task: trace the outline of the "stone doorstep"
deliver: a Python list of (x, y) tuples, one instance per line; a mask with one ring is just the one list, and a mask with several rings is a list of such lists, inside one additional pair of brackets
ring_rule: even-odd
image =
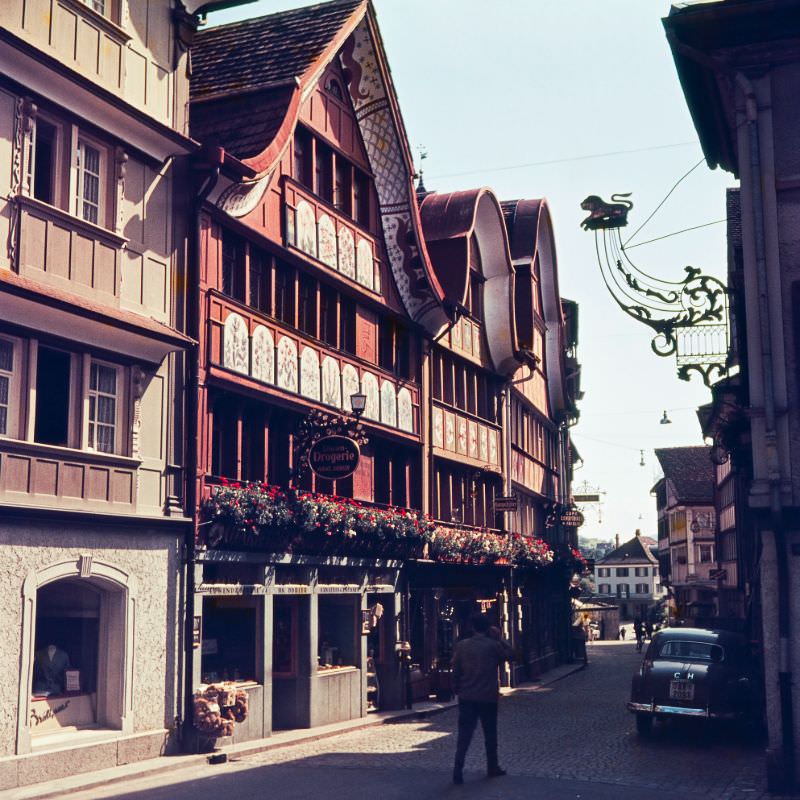
[[(0, 800), (43, 800), (67, 793), (80, 791), (206, 763), (209, 754), (192, 754), (157, 757), (96, 771), (79, 774), (43, 783), (32, 784), (0, 792)], [(267, 738), (222, 747), (220, 751), (232, 759), (236, 759), (313, 740), (318, 740), (378, 725), (423, 718), (446, 711), (457, 706), (457, 699), (452, 701), (419, 703), (412, 709), (371, 713), (366, 717), (309, 729), (296, 729), (278, 732)], [(536, 681), (514, 688), (501, 688), (502, 697), (538, 691), (584, 668), (582, 663), (561, 665), (549, 671)], [(25, 758), (29, 755), (0, 759), (0, 763)], [(65, 752), (50, 750), (49, 754)], [(137, 734), (132, 737), (119, 738), (135, 738), (143, 734)]]

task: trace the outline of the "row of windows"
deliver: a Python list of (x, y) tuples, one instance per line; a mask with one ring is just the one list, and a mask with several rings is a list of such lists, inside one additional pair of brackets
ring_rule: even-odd
[(433, 383), (432, 390), (434, 399), (455, 407), (493, 423), (497, 423), (498, 413), (495, 382), (478, 368), (471, 366), (443, 351), (433, 353)]
[[(222, 239), (222, 261), (221, 292), (262, 312), (285, 324), (321, 341), (330, 347), (356, 355), (357, 305), (354, 300), (250, 244), (245, 239), (225, 230)], [(417, 368), (409, 330), (391, 318), (381, 318), (378, 324), (378, 365), (402, 378), (412, 379), (416, 376)]]
[[(646, 567), (634, 567), (632, 574), (638, 577), (646, 577), (650, 575), (650, 568)], [(626, 567), (622, 568), (614, 568), (614, 574), (618, 577), (627, 577), (631, 574), (631, 568)], [(610, 577), (612, 574), (612, 568), (606, 567), (599, 567), (597, 570), (598, 577)], [(657, 569), (654, 566), (652, 574), (655, 576), (657, 573)]]
[(327, 202), (332, 204), (340, 213), (349, 217), (367, 229), (371, 229), (370, 200), (370, 180), (366, 174), (307, 130), (299, 126), (295, 132), (293, 156), (293, 174), (296, 180)]
[(433, 516), (443, 521), (480, 527), (496, 528), (496, 516), (493, 509), (495, 491), (501, 492), (494, 477), (473, 468), (442, 462), (436, 464), (434, 479), (434, 499)]
[[(630, 597), (630, 584), (618, 584), (615, 589), (617, 597)], [(648, 583), (640, 583), (634, 585), (634, 593), (639, 595), (651, 593), (651, 589)], [(601, 594), (612, 594), (612, 586), (609, 584), (598, 584), (598, 592)]]
[(515, 398), (512, 398), (511, 411), (511, 443), (530, 455), (537, 460), (546, 465), (552, 465), (556, 463), (557, 433), (551, 430), (527, 408)]
[[(98, 360), (88, 355), (71, 352), (32, 341), (27, 343), (28, 369), (23, 369), (23, 359), (26, 353), (21, 339), (2, 337), (0, 341), (0, 436), (33, 441), (43, 444), (92, 450), (108, 453), (127, 454), (128, 438), (125, 434), (127, 370), (121, 366)], [(23, 429), (23, 400), (31, 397), (26, 429)], [(27, 386), (23, 386), (23, 375), (27, 375)]]
[(106, 148), (73, 125), (64, 125), (39, 113), (30, 130), (25, 160), (26, 194), (45, 203), (64, 209), (87, 221), (105, 227), (108, 221), (107, 195), (110, 190), (107, 181), (108, 165), (108, 153)]
[[(212, 406), (212, 446), (210, 470), (213, 475), (236, 480), (260, 480), (279, 485), (288, 485), (292, 472), (293, 432), (297, 430), (299, 419), (297, 415), (245, 401), (230, 395), (217, 397)], [(416, 485), (411, 479), (413, 457), (403, 448), (394, 449), (387, 447), (363, 450), (358, 471), (353, 476), (337, 481), (325, 480), (307, 471), (298, 483), (301, 489), (380, 503), (419, 508), (421, 502)]]

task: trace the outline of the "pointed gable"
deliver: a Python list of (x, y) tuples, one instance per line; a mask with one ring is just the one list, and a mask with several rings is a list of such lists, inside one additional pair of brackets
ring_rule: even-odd
[(317, 88), (320, 78), (337, 60), (349, 94), (377, 192), (380, 221), (392, 276), (403, 306), (411, 318), (436, 334), (447, 321), (442, 305), (443, 295), (425, 248), (414, 191), (412, 159), (372, 8), (366, 0), (337, 0), (212, 29), (200, 33), (192, 52), (195, 73), (191, 97), (192, 135), (207, 144), (222, 146), (252, 171), (253, 178), (221, 196), (218, 203), (227, 213), (238, 217), (251, 210), (266, 190), (267, 182), (290, 143), (304, 102)]
[(650, 549), (642, 539), (644, 538), (648, 541), (653, 541), (645, 537), (635, 536), (611, 552), (603, 558), (596, 561), (596, 565), (649, 563), (658, 564), (657, 560), (653, 555)]

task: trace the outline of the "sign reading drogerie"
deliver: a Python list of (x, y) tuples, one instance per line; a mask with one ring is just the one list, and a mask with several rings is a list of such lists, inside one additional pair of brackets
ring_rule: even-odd
[(321, 438), (312, 445), (308, 457), (310, 467), (315, 474), (322, 478), (330, 480), (338, 480), (346, 478), (353, 474), (358, 464), (360, 456), (360, 449), (358, 443), (346, 436), (333, 435)]

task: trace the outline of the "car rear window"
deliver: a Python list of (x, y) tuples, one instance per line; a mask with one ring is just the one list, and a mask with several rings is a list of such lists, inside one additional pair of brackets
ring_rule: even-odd
[(664, 643), (659, 650), (659, 657), (668, 659), (699, 660), (713, 662), (721, 662), (724, 657), (724, 649), (718, 645), (702, 642), (672, 640)]

